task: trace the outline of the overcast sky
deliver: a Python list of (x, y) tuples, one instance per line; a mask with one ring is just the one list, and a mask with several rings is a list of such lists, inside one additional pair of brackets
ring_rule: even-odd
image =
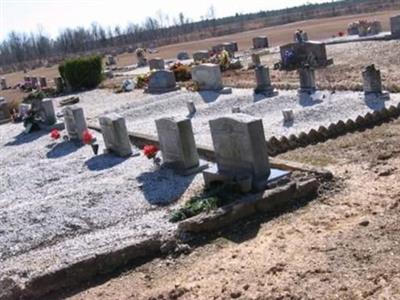
[(185, 0), (0, 0), (0, 40), (3, 40), (10, 31), (25, 32), (36, 31), (40, 25), (49, 36), (56, 37), (61, 28), (82, 26), (87, 27), (92, 23), (96, 22), (104, 26), (112, 26), (119, 25), (123, 27), (130, 22), (141, 24), (147, 16), (156, 17), (160, 11), (169, 15), (171, 20), (182, 11), (186, 17), (199, 21), (201, 16), (205, 16), (213, 4), (216, 17), (230, 16), (239, 13), (256, 12), (262, 10), (269, 10), (297, 6), (308, 2), (315, 3), (327, 2), (329, 0), (313, 0), (309, 1), (297, 0)]

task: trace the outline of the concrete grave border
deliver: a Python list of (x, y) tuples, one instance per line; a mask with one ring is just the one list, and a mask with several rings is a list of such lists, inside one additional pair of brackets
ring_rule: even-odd
[[(273, 157), (291, 150), (329, 140), (356, 131), (360, 131), (377, 126), (396, 118), (400, 117), (400, 103), (396, 106), (392, 105), (388, 108), (384, 108), (378, 111), (369, 112), (364, 115), (360, 115), (354, 119), (340, 120), (327, 126), (321, 126), (317, 129), (312, 129), (307, 132), (300, 132), (299, 134), (279, 137), (273, 136), (267, 140), (268, 155)], [(128, 133), (132, 143), (139, 147), (149, 144), (158, 145), (158, 139), (154, 136), (137, 132), (129, 131)], [(214, 151), (211, 147), (197, 144), (197, 149), (200, 157), (210, 160), (214, 160)], [(93, 130), (101, 132), (100, 126), (89, 124), (88, 127)], [(271, 167), (275, 168), (274, 161), (273, 159), (271, 162)]]

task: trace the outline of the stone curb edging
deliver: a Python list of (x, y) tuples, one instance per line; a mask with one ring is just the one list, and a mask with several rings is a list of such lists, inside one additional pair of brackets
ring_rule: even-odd
[(252, 195), (248, 195), (230, 204), (211, 212), (203, 213), (188, 219), (181, 221), (178, 226), (179, 233), (192, 233), (209, 232), (217, 230), (241, 219), (256, 213), (269, 213), (282, 210), (288, 207), (293, 206), (296, 202), (305, 197), (311, 197), (316, 196), (320, 185), (319, 181), (315, 177), (307, 180), (296, 183), (290, 182), (286, 184), (258, 194)]
[(392, 105), (388, 108), (384, 108), (379, 111), (369, 112), (363, 116), (359, 115), (355, 120), (349, 119), (345, 122), (341, 120), (336, 123), (331, 123), (328, 127), (320, 126), (318, 130), (312, 129), (307, 133), (306, 132), (302, 132), (297, 135), (292, 134), (288, 137), (283, 136), (279, 140), (274, 136), (267, 141), (268, 152), (270, 156), (275, 156), (294, 149), (325, 141), (345, 134), (350, 132), (359, 131), (378, 125), (400, 116), (400, 102), (397, 107)]
[(97, 276), (111, 273), (119, 268), (124, 266), (137, 260), (159, 255), (161, 252), (161, 248), (165, 240), (154, 237), (125, 247), (93, 255), (83, 260), (47, 273), (42, 273), (24, 283), (19, 284), (11, 277), (0, 278), (0, 299), (5, 300), (32, 299), (43, 299), (47, 294), (80, 285), (84, 282), (89, 281)]

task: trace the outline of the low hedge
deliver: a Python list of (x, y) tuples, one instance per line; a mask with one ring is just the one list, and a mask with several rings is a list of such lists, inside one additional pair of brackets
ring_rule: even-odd
[(70, 85), (73, 90), (90, 89), (97, 87), (101, 82), (103, 78), (102, 71), (102, 60), (101, 56), (88, 56), (74, 59), (70, 59), (65, 61), (59, 65), (59, 72), (61, 77)]

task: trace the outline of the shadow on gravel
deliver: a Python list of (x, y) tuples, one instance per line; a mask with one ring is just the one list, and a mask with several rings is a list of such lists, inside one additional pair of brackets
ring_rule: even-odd
[(128, 159), (129, 159), (129, 157), (121, 158), (122, 157), (117, 157), (113, 155), (109, 154), (100, 154), (102, 155), (95, 156), (85, 162), (85, 164), (88, 168), (89, 170), (94, 171), (100, 171), (112, 168), (122, 163)]
[(9, 142), (4, 145), (6, 146), (16, 146), (32, 142), (38, 139), (44, 135), (48, 134), (47, 132), (43, 131), (34, 131), (30, 133), (28, 133), (22, 132), (16, 136), (15, 135), (14, 140)]
[(384, 107), (385, 109), (385, 102), (383, 101), (372, 99), (365, 99), (365, 103), (368, 107), (374, 111), (381, 111)]
[(197, 93), (201, 96), (201, 97), (205, 103), (210, 103), (216, 101), (220, 95), (219, 93), (212, 91), (201, 91)]
[(54, 159), (66, 156), (74, 152), (75, 152), (83, 146), (84, 145), (78, 145), (68, 141), (64, 141), (64, 142), (56, 144), (46, 155), (46, 157), (50, 159)]
[(301, 106), (306, 107), (315, 105), (324, 102), (320, 99), (314, 99), (312, 96), (308, 94), (302, 93), (300, 96), (300, 100), (299, 102)]
[(173, 170), (166, 168), (162, 168), (156, 170), (152, 172), (146, 172), (137, 177), (138, 182), (142, 183), (142, 191), (146, 199), (150, 204), (163, 206), (164, 205), (168, 205), (174, 202), (179, 199), (188, 188), (191, 184), (195, 176), (196, 175), (184, 176), (180, 176), (175, 174)]

